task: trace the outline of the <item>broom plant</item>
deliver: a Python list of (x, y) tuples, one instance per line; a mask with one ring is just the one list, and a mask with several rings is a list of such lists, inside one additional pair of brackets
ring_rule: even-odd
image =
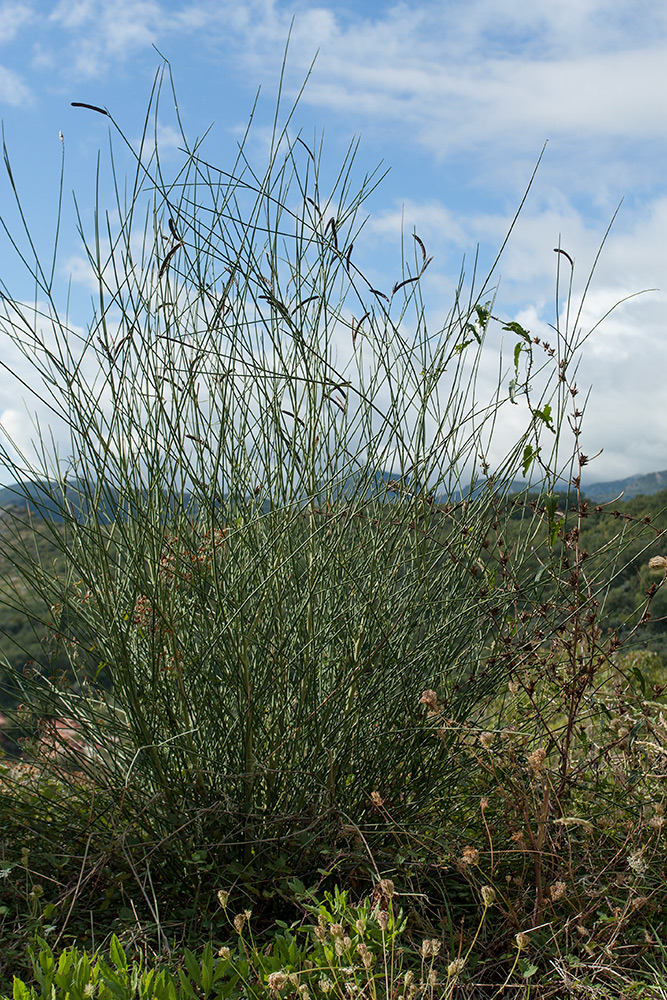
[[(280, 850), (313, 871), (314, 845), (347, 837), (371, 852), (387, 833), (383, 816), (390, 813), (395, 828), (441, 828), (455, 807), (454, 789), (468, 763), (445, 733), (436, 747), (421, 721), (434, 704), (451, 720), (468, 721), (507, 678), (507, 666), (493, 652), (500, 627), (515, 611), (517, 587), (534, 585), (527, 568), (531, 540), (544, 522), (555, 525), (554, 494), (572, 456), (562, 457), (561, 430), (570, 398), (563, 376), (574, 367), (582, 337), (575, 309), (555, 331), (552, 349), (513, 321), (500, 320), (492, 278), (460, 284), (445, 320), (430, 322), (422, 292), (433, 264), (419, 233), (409, 235), (401, 271), (377, 289), (358, 265), (364, 241), (364, 203), (380, 180), (376, 171), (358, 181), (353, 144), (327, 187), (323, 145), (306, 144), (279, 102), (263, 170), (251, 155), (248, 129), (230, 166), (217, 168), (183, 133), (184, 163), (171, 179), (153, 140), (165, 70), (157, 75), (138, 153), (107, 110), (83, 106), (80, 113), (109, 118), (112, 202), (99, 184), (92, 233), (78, 223), (98, 292), (84, 333), (70, 319), (55, 282), (57, 252), (47, 266), (13, 239), (34, 284), (34, 303), (3, 295), (2, 329), (34, 367), (33, 390), (67, 429), (66, 449), (40, 431), (34, 460), (4, 442), (1, 455), (32, 511), (18, 506), (2, 528), (0, 547), (22, 572), (14, 603), (28, 590), (51, 610), (42, 623), (49, 651), (67, 654), (69, 668), (61, 678), (39, 669), (12, 679), (32, 720), (69, 719), (87, 747), (67, 765), (101, 793), (90, 813), (92, 844), (118, 842), (143, 888), (151, 865), (186, 874), (204, 857), (206, 873), (269, 872)], [(517, 508), (504, 501), (519, 480), (528, 480), (545, 501), (523, 509), (525, 529), (510, 554), (501, 547), (504, 527)], [(488, 338), (502, 328), (511, 361), (486, 399), (479, 371), (498, 350)], [(508, 406), (523, 415), (525, 425), (504, 457), (499, 457), (495, 431)], [(128, 182), (117, 177), (116, 142), (135, 160)], [(61, 553), (57, 568), (40, 559), (40, 537)], [(21, 204), (5, 149), (8, 178)]]

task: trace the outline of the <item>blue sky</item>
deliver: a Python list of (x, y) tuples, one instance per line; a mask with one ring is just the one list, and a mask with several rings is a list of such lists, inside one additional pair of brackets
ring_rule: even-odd
[[(97, 152), (108, 148), (108, 122), (101, 116), (70, 107), (74, 100), (108, 108), (127, 136), (138, 138), (161, 52), (171, 63), (183, 127), (192, 139), (215, 123), (204, 150), (221, 167), (230, 162), (260, 85), (255, 144), (259, 154), (272, 113), (285, 43), (293, 20), (285, 87), (288, 100), (295, 96), (317, 51), (317, 58), (294, 121), (307, 137), (324, 130), (328, 158), (336, 165), (354, 136), (361, 138), (357, 160), (359, 175), (381, 163), (391, 171), (367, 204), (366, 255), (387, 285), (395, 281), (401, 229), (418, 231), (434, 258), (423, 289), (434, 309), (450, 303), (464, 253), (470, 261), (479, 243), (482, 260), (490, 261), (501, 242), (546, 140), (547, 147), (533, 187), (502, 262), (497, 311), (542, 335), (553, 318), (557, 244), (575, 258), (575, 297), (582, 292), (604, 232), (619, 202), (623, 201), (596, 272), (581, 320), (590, 328), (615, 301), (644, 288), (667, 289), (667, 8), (661, 0), (559, 0), (473, 0), (412, 4), (278, 2), (71, 0), (62, 3), (0, 1), (0, 107), (6, 144), (27, 216), (45, 256), (52, 245), (63, 135), (65, 151), (65, 214), (58, 270), (64, 286), (70, 274), (82, 325), (90, 282), (76, 231), (70, 191), (74, 190), (85, 221), (92, 217)], [(604, 450), (588, 472), (589, 482), (667, 469), (667, 328), (664, 290), (633, 299), (614, 312), (586, 343), (577, 382), (591, 391), (581, 448), (589, 454)], [(0, 372), (0, 420), (22, 441), (30, 432), (19, 387)], [(165, 100), (159, 118), (164, 165), (180, 163), (173, 104)], [(0, 277), (16, 297), (31, 296), (6, 241), (0, 243)], [(6, 177), (0, 178), (0, 212), (13, 230), (17, 222)]]

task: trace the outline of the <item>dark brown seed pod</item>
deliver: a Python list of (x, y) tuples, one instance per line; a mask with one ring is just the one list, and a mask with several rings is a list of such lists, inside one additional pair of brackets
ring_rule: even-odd
[(420, 238), (415, 234), (413, 234), (413, 237), (418, 244), (422, 252), (423, 262), (427, 261), (426, 260), (426, 252), (424, 244)]
[(105, 353), (108, 356), (109, 360), (113, 362), (114, 358), (110, 349), (106, 343), (104, 342), (102, 338), (98, 336), (97, 340), (101, 348)]
[(370, 288), (370, 291), (375, 295), (386, 300), (387, 302), (391, 301), (387, 295), (376, 289)]
[(574, 268), (574, 262), (571, 256), (565, 251), (559, 248), (554, 248), (554, 252), (561, 254), (568, 260), (572, 269)]
[(329, 228), (331, 228), (333, 239), (335, 249), (338, 250), (337, 232), (334, 218), (332, 217), (327, 224), (325, 231), (325, 237)]
[(285, 305), (277, 300), (273, 295), (259, 295), (258, 298), (268, 301), (272, 307), (279, 311), (285, 318), (289, 319), (290, 315), (289, 311)]
[(345, 259), (346, 267), (348, 274), (350, 269), (350, 261), (353, 248), (354, 244), (352, 242), (347, 250)]
[(353, 349), (355, 348), (356, 340), (361, 325), (364, 321), (370, 314), (368, 310), (361, 319), (355, 324), (353, 319), (352, 330), (352, 341)]
[(304, 421), (293, 413), (293, 412), (286, 409), (282, 409), (281, 412), (286, 415), (291, 417), (304, 427), (306, 426)]
[(196, 436), (190, 434), (186, 434), (185, 437), (201, 445), (209, 451), (211, 451), (211, 449), (207, 442)]
[(168, 221), (170, 231), (174, 239), (178, 239), (178, 235), (176, 229), (173, 219), (170, 217)]
[(297, 137), (297, 142), (301, 143), (301, 144), (306, 150), (311, 158), (312, 158), (313, 162), (315, 162), (315, 158), (313, 153), (310, 149), (300, 137)]
[(419, 278), (419, 276), (415, 276), (404, 280), (404, 281), (395, 284), (392, 291), (392, 296), (401, 288), (410, 283), (417, 281)]
[(71, 107), (78, 107), (87, 109), (92, 110), (105, 116), (110, 117), (108, 112), (104, 109), (93, 105), (81, 102), (71, 102)]
[(120, 351), (127, 341), (131, 339), (131, 335), (129, 332), (126, 336), (121, 339), (115, 347), (113, 355), (114, 359), (116, 359)]
[(180, 240), (167, 254), (164, 259), (160, 268), (158, 277), (161, 278), (165, 272), (168, 266), (171, 259), (179, 248), (184, 244)]
[(318, 299), (318, 295), (314, 295), (299, 302), (292, 310), (292, 316), (299, 309), (305, 305), (310, 302)]

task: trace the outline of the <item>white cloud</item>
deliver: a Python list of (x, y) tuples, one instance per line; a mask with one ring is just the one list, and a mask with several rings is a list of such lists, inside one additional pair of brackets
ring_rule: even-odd
[(60, 23), (65, 29), (76, 29), (89, 22), (94, 18), (96, 5), (94, 0), (61, 0), (55, 7), (51, 13), (49, 19), (53, 22)]
[[(184, 140), (180, 131), (171, 125), (162, 121), (158, 121), (157, 136), (158, 149), (161, 156), (166, 152), (173, 151), (185, 148)], [(143, 146), (143, 151), (144, 159), (149, 156), (155, 145), (155, 132), (148, 130)], [(142, 148), (141, 137), (134, 142), (134, 146), (138, 154)]]
[(163, 38), (203, 30), (214, 15), (199, 6), (185, 5), (179, 10), (168, 4), (146, 0), (81, 0), (73, 4), (68, 0), (61, 0), (51, 12), (50, 21), (65, 32), (67, 49), (71, 57), (66, 66), (66, 72), (84, 79), (91, 79), (103, 75), (115, 63), (125, 63), (138, 53), (148, 51)]
[(11, 70), (5, 67), (0, 65), (0, 103), (6, 103), (15, 106), (22, 106), (27, 104), (32, 100), (32, 95), (29, 87), (20, 76)]
[[(561, 182), (590, 192), (614, 178), (634, 156), (632, 144), (642, 143), (654, 149), (652, 172), (644, 156), (644, 171), (654, 182), (662, 178), (658, 149), (663, 149), (667, 113), (661, 87), (667, 53), (667, 17), (659, 4), (646, 0), (626, 18), (615, 3), (575, 1), (557, 5), (541, 0), (531, 4), (473, 0), (467, 3), (395, 5), (374, 19), (344, 16), (340, 9), (319, 7), (298, 9), (290, 43), (287, 78), (295, 94), (318, 47), (320, 52), (303, 98), (304, 105), (331, 112), (352, 131), (377, 136), (382, 145), (425, 149), (441, 163), (451, 157), (469, 156), (471, 177), (483, 175), (483, 183), (526, 175), (526, 165), (536, 157), (545, 139), (552, 140), (542, 172), (558, 173)], [(277, 79), (292, 12), (286, 6), (261, 0), (243, 6), (244, 15), (229, 25), (236, 35), (234, 52), (256, 79)], [(595, 161), (597, 176), (591, 176), (590, 162)], [(221, 25), (210, 26), (212, 36)]]
[[(562, 195), (541, 206), (529, 205), (520, 216), (497, 270), (501, 278), (494, 315), (519, 322), (533, 334), (555, 346), (558, 337), (549, 324), (556, 324), (555, 288), (558, 258), (553, 249), (559, 243), (575, 260), (569, 320), (566, 308), (570, 268), (565, 257), (560, 258), (560, 329), (583, 340), (576, 380), (582, 400), (591, 391), (583, 424), (582, 449), (586, 454), (603, 453), (585, 472), (588, 483), (667, 467), (667, 406), (659, 406), (665, 398), (667, 294), (657, 291), (634, 297), (641, 290), (665, 285), (664, 233), (667, 226), (667, 196), (647, 201), (637, 213), (621, 209), (597, 263), (588, 291), (587, 285), (605, 230)], [(490, 260), (506, 234), (512, 216), (451, 210), (434, 199), (421, 203), (407, 200), (402, 210), (392, 208), (371, 219), (364, 232), (370, 245), (365, 254), (371, 260), (384, 240), (386, 253), (398, 245), (403, 222), (408, 259), (413, 255), (408, 238), (414, 227), (435, 257), (421, 284), (429, 317), (444, 316), (452, 306), (461, 255), (466, 251), (469, 262), (478, 241), (486, 247), (485, 259)], [(511, 407), (498, 423), (493, 457), (500, 457), (518, 431), (522, 416)], [(480, 374), (481, 396), (490, 398), (498, 373), (491, 354)], [(507, 365), (516, 338), (494, 326), (490, 331), (491, 344), (503, 340)]]
[(68, 258), (63, 264), (61, 268), (62, 273), (68, 277), (75, 284), (80, 285), (93, 292), (99, 292), (99, 281), (91, 264), (88, 258), (81, 255), (75, 255)]
[(0, 44), (6, 44), (14, 39), (19, 30), (25, 25), (34, 20), (35, 15), (30, 4), (6, 2), (0, 8)]

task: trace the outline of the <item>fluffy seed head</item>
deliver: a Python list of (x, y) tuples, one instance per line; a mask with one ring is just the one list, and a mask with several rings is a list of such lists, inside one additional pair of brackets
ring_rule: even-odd
[(278, 992), (284, 988), (288, 981), (287, 975), (280, 971), (271, 973), (268, 977), (267, 982), (268, 988), (275, 992)]
[(528, 763), (534, 775), (538, 775), (544, 772), (545, 768), (546, 752), (545, 748), (542, 747), (537, 749), (531, 754), (527, 758)]
[(486, 885), (481, 888), (481, 893), (483, 901), (485, 906), (491, 906), (495, 902), (496, 898), (496, 894), (495, 890), (490, 886)]
[(565, 882), (561, 881), (557, 881), (551, 886), (550, 893), (552, 901), (556, 901), (566, 896), (567, 887)]
[(395, 889), (394, 882), (390, 879), (382, 879), (379, 883), (379, 888), (383, 895), (387, 900), (391, 900), (391, 899), (395, 893)]
[(427, 706), (429, 715), (438, 714), (441, 710), (442, 707), (438, 700), (437, 693), (431, 689), (422, 692), (420, 699), (420, 704), (423, 704)]

